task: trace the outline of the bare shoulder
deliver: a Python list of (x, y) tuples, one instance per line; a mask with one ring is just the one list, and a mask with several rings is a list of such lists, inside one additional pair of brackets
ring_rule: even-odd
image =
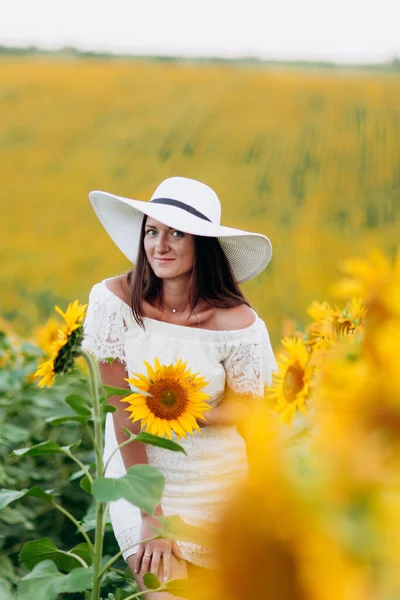
[(118, 275), (112, 278), (108, 279), (106, 284), (110, 291), (127, 303), (129, 303), (129, 288), (127, 280), (127, 276), (124, 272), (124, 274)]
[(216, 325), (218, 330), (236, 330), (243, 329), (252, 325), (256, 321), (256, 316), (252, 309), (244, 304), (242, 305), (230, 308), (226, 308), (216, 309), (215, 319)]

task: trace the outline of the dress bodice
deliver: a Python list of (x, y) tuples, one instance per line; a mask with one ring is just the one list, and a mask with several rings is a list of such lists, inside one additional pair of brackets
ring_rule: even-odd
[(107, 287), (106, 279), (93, 286), (89, 296), (89, 305), (85, 322), (83, 348), (93, 353), (98, 360), (109, 358), (117, 358), (126, 365), (128, 373), (146, 373), (143, 360), (153, 363), (156, 356), (164, 364), (169, 364), (179, 357), (187, 362), (191, 371), (200, 373), (210, 383), (205, 390), (210, 396), (209, 403), (214, 404), (223, 392), (226, 382), (235, 392), (260, 396), (264, 391), (264, 386), (271, 383), (272, 371), (276, 370), (276, 363), (265, 322), (254, 312), (255, 319), (253, 324), (243, 329), (231, 330), (212, 330), (178, 325), (144, 317), (144, 328), (140, 327), (134, 318), (130, 307)]

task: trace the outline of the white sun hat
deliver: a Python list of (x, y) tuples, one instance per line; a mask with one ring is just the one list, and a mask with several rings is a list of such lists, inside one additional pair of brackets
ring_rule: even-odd
[(118, 196), (102, 191), (93, 191), (89, 193), (89, 199), (100, 221), (114, 242), (132, 263), (136, 263), (143, 215), (149, 216), (165, 225), (193, 235), (217, 238), (229, 262), (235, 278), (239, 284), (255, 277), (266, 267), (272, 257), (272, 244), (266, 236), (220, 225), (221, 213), (221, 203), (213, 189), (201, 182), (190, 178), (175, 176), (166, 179), (160, 183), (149, 201), (134, 200)]

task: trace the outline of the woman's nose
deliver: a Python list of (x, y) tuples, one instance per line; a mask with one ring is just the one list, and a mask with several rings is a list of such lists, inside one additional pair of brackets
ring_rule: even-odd
[(168, 244), (168, 240), (166, 236), (162, 234), (157, 237), (156, 250), (159, 252), (164, 252), (168, 251), (169, 247)]

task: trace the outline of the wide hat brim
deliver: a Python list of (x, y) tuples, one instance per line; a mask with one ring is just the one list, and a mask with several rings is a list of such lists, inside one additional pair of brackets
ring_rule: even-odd
[(238, 283), (242, 283), (255, 277), (265, 269), (272, 257), (272, 245), (269, 239), (263, 235), (223, 226), (202, 219), (178, 207), (131, 199), (114, 195), (103, 191), (93, 191), (89, 193), (90, 201), (100, 221), (109, 235), (122, 252), (132, 263), (136, 264), (143, 215), (149, 216), (169, 227), (173, 227), (179, 230), (193, 235), (217, 238), (229, 262), (235, 278)]

